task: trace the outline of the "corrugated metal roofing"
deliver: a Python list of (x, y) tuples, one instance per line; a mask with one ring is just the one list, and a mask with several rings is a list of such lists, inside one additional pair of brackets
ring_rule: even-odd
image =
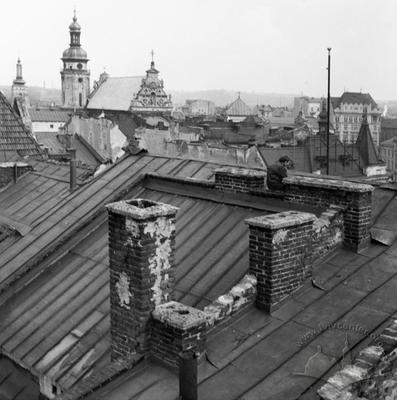
[(13, 109), (3, 94), (0, 91), (0, 152), (9, 153), (16, 152), (19, 156), (40, 155), (41, 151), (34, 139), (25, 127), (22, 121)]
[(89, 100), (87, 107), (89, 109), (123, 111), (128, 111), (131, 105), (131, 100), (133, 99), (133, 95), (139, 91), (144, 76), (134, 76), (132, 77), (109, 77), (93, 92), (92, 96)]
[(50, 109), (51, 108), (45, 109), (41, 109), (31, 108), (27, 111), (29, 111), (30, 118), (32, 122), (63, 122), (63, 123), (67, 122), (72, 114), (72, 110)]

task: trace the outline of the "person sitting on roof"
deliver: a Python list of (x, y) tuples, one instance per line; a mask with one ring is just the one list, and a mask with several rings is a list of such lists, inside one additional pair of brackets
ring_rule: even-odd
[(283, 180), (287, 175), (287, 169), (292, 168), (292, 160), (287, 156), (283, 156), (277, 161), (279, 162), (268, 167), (267, 172), (267, 183), (268, 189), (276, 191), (280, 191), (284, 190)]

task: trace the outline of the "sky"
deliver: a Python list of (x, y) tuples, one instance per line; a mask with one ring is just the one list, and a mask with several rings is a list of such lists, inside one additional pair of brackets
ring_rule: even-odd
[(3, 3), (0, 42), (1, 55), (0, 85), (10, 85), (15, 76), (15, 66), (18, 56), (22, 60), (24, 78), (28, 85), (60, 88), (61, 53), (69, 46), (69, 27), (76, 7), (78, 21), (82, 28), (81, 39), (82, 47), (88, 52), (91, 81), (96, 80), (104, 69), (112, 76), (125, 76), (142, 75), (149, 66), (153, 48), (155, 61), (166, 89), (186, 91), (219, 89), (263, 93), (303, 94), (313, 96), (324, 96), (327, 92), (327, 47), (331, 47), (331, 95), (338, 96), (345, 90), (368, 92), (377, 100), (397, 99), (397, 22), (397, 0), (152, 0), (148, 1), (138, 0), (17, 0)]

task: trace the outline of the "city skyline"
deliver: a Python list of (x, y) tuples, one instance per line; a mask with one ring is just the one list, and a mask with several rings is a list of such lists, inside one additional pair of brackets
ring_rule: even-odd
[(331, 94), (338, 97), (344, 90), (370, 92), (374, 98), (384, 100), (397, 99), (397, 77), (394, 72), (397, 67), (397, 59), (390, 50), (393, 44), (392, 38), (397, 34), (392, 17), (397, 10), (397, 5), (389, 0), (374, 4), (368, 1), (343, 1), (285, 0), (274, 4), (269, 1), (248, 0), (243, 6), (236, 1), (218, 1), (214, 4), (207, 1), (190, 0), (182, 3), (175, 0), (165, 2), (155, 1), (148, 4), (136, 4), (120, 0), (110, 3), (77, 0), (58, 2), (40, 0), (33, 4), (22, 0), (5, 6), (8, 17), (3, 22), (0, 43), (3, 50), (3, 67), (0, 73), (0, 85), (10, 85), (15, 76), (15, 66), (18, 56), (22, 60), (24, 78), (29, 86), (43, 86), (44, 81), (47, 88), (60, 88), (61, 53), (69, 46), (69, 27), (76, 7), (78, 21), (82, 28), (81, 39), (82, 46), (88, 53), (91, 85), (105, 69), (112, 76), (143, 75), (151, 60), (151, 49), (155, 51), (154, 60), (167, 89), (171, 90), (188, 91), (221, 89), (245, 92), (303, 94), (321, 96), (326, 95), (326, 79), (327, 47), (332, 47)]

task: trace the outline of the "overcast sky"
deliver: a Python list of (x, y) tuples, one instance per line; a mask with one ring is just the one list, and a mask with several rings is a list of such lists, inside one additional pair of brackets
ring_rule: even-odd
[(239, 91), (317, 95), (326, 95), (327, 73), (327, 47), (332, 47), (331, 86), (332, 95), (340, 95), (344, 90), (370, 92), (375, 99), (397, 99), (397, 0), (391, 0), (138, 0), (20, 0), (4, 2), (2, 9), (0, 48), (2, 52), (0, 75), (0, 84), (10, 85), (15, 76), (15, 64), (19, 55), (23, 63), (24, 78), (28, 84), (60, 88), (61, 53), (70, 45), (68, 27), (72, 20), (74, 6), (82, 29), (81, 40), (82, 46), (88, 53), (92, 83), (104, 69), (113, 76), (143, 75), (150, 62), (150, 50), (154, 48), (156, 66), (165, 82), (166, 89), (183, 90), (225, 89)]

